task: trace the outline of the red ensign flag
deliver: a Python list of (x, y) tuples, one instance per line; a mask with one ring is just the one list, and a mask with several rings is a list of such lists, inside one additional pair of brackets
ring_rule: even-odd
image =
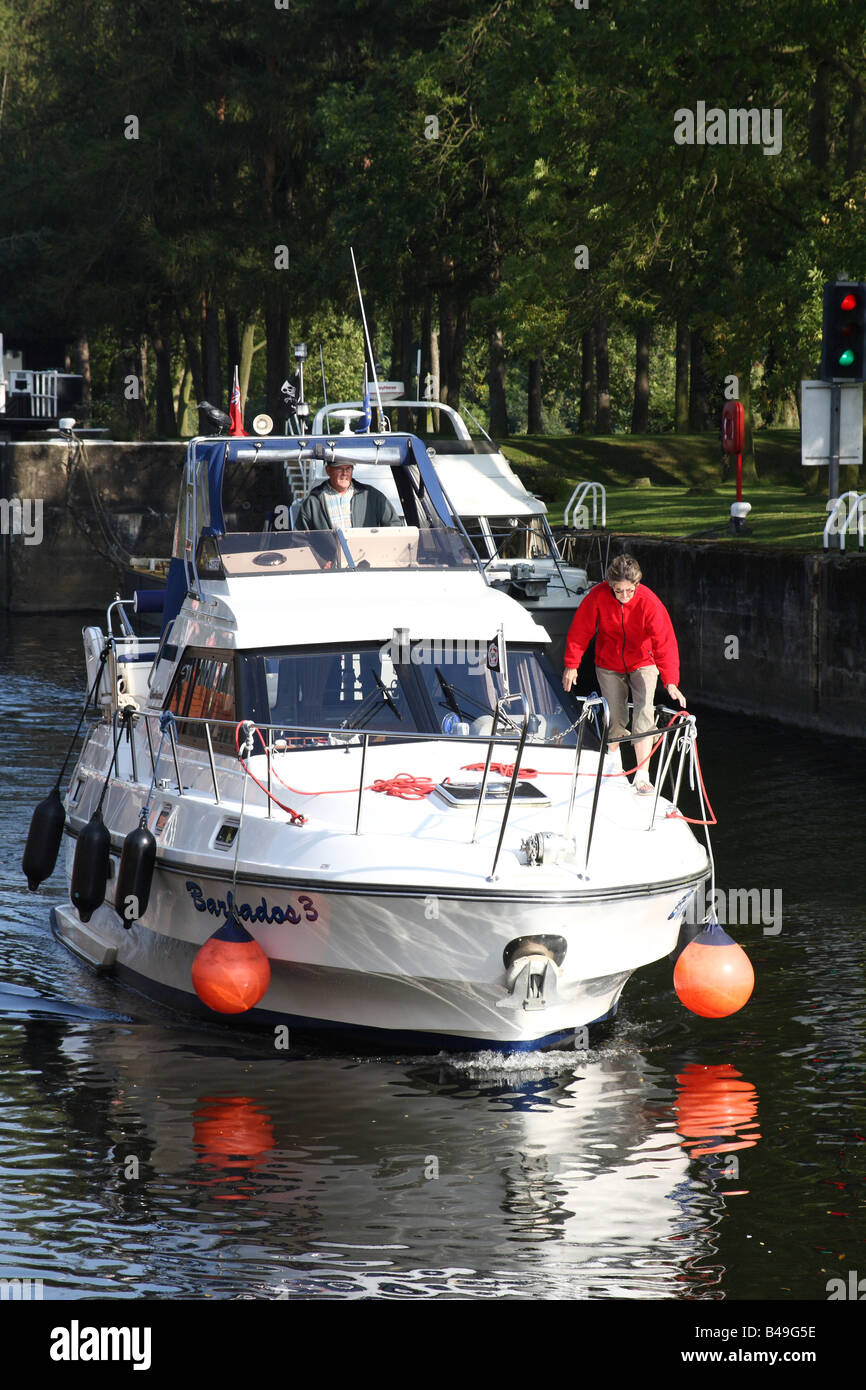
[(231, 423), (229, 431), (230, 436), (247, 436), (246, 432), (243, 427), (243, 418), (240, 393), (238, 367), (235, 365), (233, 383), (230, 401), (230, 415)]

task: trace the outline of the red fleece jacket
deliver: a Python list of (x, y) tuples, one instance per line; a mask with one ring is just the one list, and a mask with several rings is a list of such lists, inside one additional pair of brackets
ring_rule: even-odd
[(657, 665), (663, 684), (678, 685), (680, 676), (678, 647), (669, 614), (660, 599), (643, 584), (639, 584), (633, 597), (627, 604), (620, 604), (606, 581), (593, 587), (577, 609), (566, 639), (564, 662), (566, 668), (578, 668), (582, 657), (594, 635), (596, 636), (595, 661), (597, 667), (626, 673), (651, 665)]

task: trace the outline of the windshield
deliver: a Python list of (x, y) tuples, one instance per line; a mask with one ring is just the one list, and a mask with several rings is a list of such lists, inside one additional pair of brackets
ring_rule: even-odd
[[(523, 695), (529, 720), (529, 736), (535, 741), (548, 741), (565, 734), (577, 717), (581, 708), (572, 696), (565, 694), (551, 666), (534, 648), (509, 649), (507, 655), (507, 687), (504, 674), (487, 667), (488, 643), (483, 643), (474, 651), (468, 643), (461, 652), (459, 644), (443, 645), (439, 652), (435, 643), (425, 649), (423, 643), (413, 647), (411, 659), (415, 662), (427, 696), (433, 707), (437, 727), (460, 734), (458, 723), (467, 725), (469, 734), (489, 734), (494, 732), (493, 725), (497, 702), (508, 693)], [(523, 725), (519, 701), (511, 701), (497, 717), (496, 732), (517, 733)], [(566, 746), (574, 745), (573, 731), (563, 740)]]
[[(442, 639), (414, 642), (392, 639), (380, 646), (366, 644), (347, 650), (321, 649), (241, 655), (242, 703), (247, 716), (276, 727), (275, 738), (304, 727), (347, 732), (443, 733), (456, 737), (497, 733), (506, 738), (517, 737), (522, 726), (521, 701), (511, 701), (493, 725), (497, 702), (507, 693), (503, 674), (487, 669), (488, 641)], [(523, 695), (529, 720), (529, 736), (533, 742), (557, 740), (574, 747), (575, 731), (568, 732), (581, 711), (575, 698), (564, 693), (552, 667), (537, 649), (523, 647), (507, 651), (508, 692)]]
[(198, 573), (203, 579), (318, 572), (345, 569), (368, 570), (434, 568), (471, 569), (475, 562), (460, 533), (452, 529), (420, 530), (415, 526), (373, 528), (354, 527), (344, 531), (335, 531), (231, 533), (220, 537), (203, 537), (199, 543), (196, 559)]

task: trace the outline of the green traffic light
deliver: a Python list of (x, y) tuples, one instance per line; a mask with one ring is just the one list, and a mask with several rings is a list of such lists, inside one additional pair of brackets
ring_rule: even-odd
[(842, 353), (839, 359), (839, 365), (847, 367), (853, 364), (854, 360), (854, 352), (849, 348)]

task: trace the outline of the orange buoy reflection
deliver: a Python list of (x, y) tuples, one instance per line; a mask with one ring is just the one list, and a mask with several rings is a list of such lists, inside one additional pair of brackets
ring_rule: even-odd
[(276, 1142), (271, 1117), (257, 1102), (246, 1096), (202, 1097), (194, 1116), (194, 1146), (198, 1151), (198, 1160), (220, 1169), (248, 1171), (261, 1165)]
[(676, 1078), (680, 1089), (674, 1108), (677, 1118), (677, 1127), (683, 1147), (689, 1150), (690, 1158), (705, 1154), (729, 1152), (754, 1146), (761, 1137), (757, 1122), (758, 1095), (754, 1085), (742, 1078), (742, 1074), (730, 1064), (704, 1065), (690, 1062)]

